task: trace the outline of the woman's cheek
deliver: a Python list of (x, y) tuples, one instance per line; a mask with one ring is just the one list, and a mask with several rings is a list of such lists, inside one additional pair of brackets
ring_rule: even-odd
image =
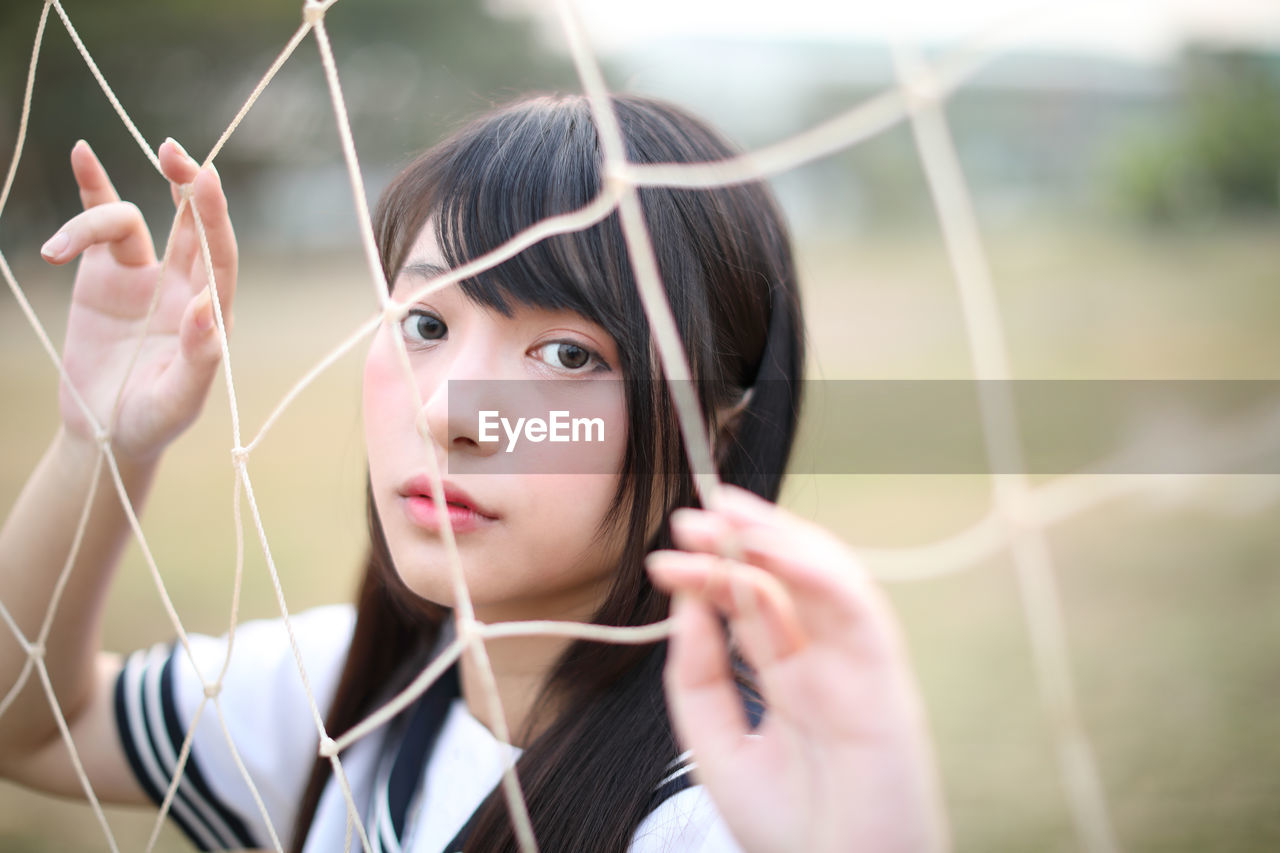
[(363, 381), (364, 406), (367, 419), (386, 404), (387, 400), (392, 399), (397, 387), (401, 395), (408, 396), (409, 389), (405, 387), (405, 379), (387, 330), (384, 326), (374, 339), (366, 358)]
[(363, 378), (362, 401), (365, 442), (371, 474), (376, 489), (381, 479), (389, 473), (386, 468), (392, 464), (397, 435), (405, 430), (402, 422), (412, 407), (412, 390), (406, 386), (405, 378), (385, 328), (375, 338), (366, 360)]
[(412, 426), (415, 409), (415, 394), (388, 332), (384, 327), (375, 339), (366, 359), (363, 380), (363, 413), (367, 437), (372, 440), (378, 431), (397, 431), (406, 420)]

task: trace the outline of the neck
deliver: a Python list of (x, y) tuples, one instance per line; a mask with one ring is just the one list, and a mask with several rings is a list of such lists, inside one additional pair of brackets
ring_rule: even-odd
[[(459, 674), (462, 694), (472, 715), (497, 736), (499, 732), (499, 721), (486, 685), (492, 683), (500, 701), (510, 742), (523, 749), (549, 726), (560, 709), (555, 703), (539, 702), (539, 696), (554, 665), (573, 640), (565, 636), (527, 635), (486, 640), (483, 646), (493, 678), (491, 683), (479, 658), (472, 649), (463, 654), (459, 662)], [(597, 578), (575, 588), (558, 592), (555, 598), (528, 603), (474, 606), (475, 617), (485, 625), (545, 618), (577, 622), (590, 622), (604, 599), (610, 578)]]
[(486, 685), (492, 683), (496, 689), (509, 737), (514, 745), (525, 748), (554, 718), (553, 709), (535, 706), (552, 666), (570, 642), (567, 638), (534, 636), (505, 638), (485, 641), (484, 650), (494, 680), (490, 683), (478, 655), (471, 649), (459, 660), (459, 674), (463, 697), (472, 715), (494, 733), (498, 735), (497, 712), (491, 705), (490, 693)]

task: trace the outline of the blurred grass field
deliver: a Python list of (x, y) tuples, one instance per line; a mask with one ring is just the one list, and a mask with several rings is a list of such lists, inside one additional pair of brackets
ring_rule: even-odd
[[(1280, 539), (1275, 533), (1280, 497), (1276, 476), (1200, 477), (1193, 487), (1113, 501), (1050, 530), (1080, 699), (1120, 843), (1133, 851), (1280, 850), (1280, 626)], [(1240, 226), (1157, 233), (1069, 224), (992, 226), (986, 233), (1016, 378), (1279, 378), (1280, 228), (1266, 221)], [(948, 578), (889, 586), (909, 641), (931, 719), (958, 851), (1078, 850), (1039, 698), (1012, 566), (1003, 555)], [(808, 240), (801, 251), (815, 376), (826, 378), (964, 378), (972, 373), (951, 270), (937, 234), (902, 231)], [(363, 457), (358, 387), (362, 345), (299, 397), (251, 457), (250, 471), (290, 611), (350, 597), (362, 544)], [(244, 259), (232, 356), (245, 442), (251, 439), (286, 389), (374, 309), (360, 258), (335, 257)], [(171, 451), (142, 523), (187, 630), (222, 633), (228, 624), (235, 551), (227, 394), (218, 384), (202, 420)], [(833, 529), (854, 547), (893, 548), (927, 544), (960, 531), (986, 514), (989, 484), (981, 477), (804, 476), (789, 481), (784, 502)], [(0, 299), (1, 498), (11, 503), (56, 426), (56, 376), (10, 297)], [(0, 784), (0, 850), (106, 849), (91, 811)], [(112, 590), (106, 633), (107, 647), (124, 651), (169, 638), (173, 632), (135, 547)], [(37, 311), (59, 342), (71, 274), (41, 269), (32, 246), (28, 257), (10, 257)], [(278, 615), (261, 550), (248, 523), (241, 619)], [(123, 850), (143, 847), (155, 812), (108, 811)], [(176, 832), (165, 830), (159, 850), (189, 850)]]

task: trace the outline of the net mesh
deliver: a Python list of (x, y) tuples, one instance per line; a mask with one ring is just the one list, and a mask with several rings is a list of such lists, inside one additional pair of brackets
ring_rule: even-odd
[[(205, 694), (191, 722), (147, 847), (154, 848), (188, 758), (196, 725), (205, 714), (215, 714), (277, 851), (281, 839), (229, 732), (219, 693), (234, 647), (244, 563), (246, 523), (256, 535), (307, 694), (322, 756), (329, 759), (348, 809), (348, 847), (371, 848), (339, 754), (401, 711), (462, 655), (471, 655), (479, 670), (498, 740), (511, 741), (484, 644), (497, 636), (552, 635), (618, 643), (645, 643), (666, 636), (667, 622), (629, 629), (554, 622), (484, 624), (476, 620), (450, 526), (443, 526), (456, 607), (456, 636), (442, 653), (397, 696), (336, 740), (326, 730), (295, 638), (288, 604), (255, 496), (252, 460), (256, 449), (303, 390), (385, 323), (397, 324), (416, 300), (502, 262), (547, 236), (588, 228), (617, 210), (663, 370), (671, 386), (693, 471), (714, 471), (706, 429), (689, 381), (689, 369), (660, 279), (637, 196), (640, 186), (706, 187), (767, 178), (866, 140), (901, 122), (910, 123), (953, 267), (976, 379), (1012, 379), (1004, 327), (971, 200), (943, 109), (948, 96), (997, 51), (998, 31), (940, 59), (928, 62), (914, 49), (898, 46), (893, 54), (899, 85), (782, 142), (715, 164), (639, 165), (628, 163), (602, 74), (569, 1), (558, 2), (556, 12), (599, 131), (607, 179), (599, 196), (578, 211), (544, 220), (494, 251), (433, 280), (403, 303), (392, 300), (377, 256), (361, 170), (324, 16), (334, 1), (305, 2), (301, 23), (202, 162), (211, 165), (274, 76), (309, 36), (318, 45), (354, 201), (369, 280), (379, 307), (289, 389), (248, 442), (241, 427), (233, 360), (217, 298), (212, 299), (230, 410), (236, 541), (236, 561), (226, 661), (217, 676), (205, 681)], [(1064, 477), (1034, 485), (1028, 476), (1009, 473), (992, 477), (994, 500), (986, 516), (967, 530), (932, 546), (862, 554), (882, 580), (917, 580), (962, 572), (1003, 550), (1012, 556), (1044, 708), (1056, 744), (1058, 763), (1079, 840), (1091, 852), (1117, 849), (1090, 742), (1080, 718), (1047, 530), (1116, 496), (1160, 486), (1157, 478)], [(0, 617), (28, 655), (20, 677), (0, 700), (0, 716), (34, 676), (49, 701), (84, 791), (111, 849), (118, 845), (72, 741), (42, 655), (77, 552), (98, 490), (115, 489), (183, 653), (193, 656), (190, 641), (140, 522), (133, 512), (111, 446), (110, 423), (94, 423), (101, 454), (74, 540), (38, 631), (25, 633), (2, 600)], [(35, 34), (15, 150), (0, 197), (1, 217), (22, 157), (40, 52), (52, 11), (62, 23), (120, 119), (158, 172), (160, 162), (99, 70), (59, 0), (45, 0)], [(1005, 383), (982, 382), (981, 413), (992, 471), (1024, 471), (1017, 417)], [(57, 350), (2, 253), (0, 271), (43, 349), (66, 381)], [(522, 852), (538, 850), (518, 778), (508, 765), (502, 783)], [(1269, 442), (1275, 430), (1263, 429), (1249, 434), (1217, 437), (1222, 453), (1245, 454)], [(204, 227), (187, 191), (180, 197), (176, 218), (191, 206), (211, 287), (215, 276)], [(400, 335), (394, 335), (407, 392), (420, 410), (422, 400)], [(697, 485), (704, 502), (713, 502), (718, 484), (713, 475), (700, 475)], [(445, 506), (438, 469), (430, 474), (437, 506)], [(90, 409), (71, 387), (77, 405), (92, 422)]]

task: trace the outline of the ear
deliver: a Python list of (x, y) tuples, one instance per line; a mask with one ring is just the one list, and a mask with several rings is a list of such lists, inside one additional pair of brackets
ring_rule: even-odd
[(745, 390), (737, 401), (729, 405), (716, 408), (716, 427), (713, 442), (713, 449), (717, 466), (721, 465), (725, 461), (732, 436), (742, 415), (749, 405), (753, 395), (754, 387), (750, 387)]

